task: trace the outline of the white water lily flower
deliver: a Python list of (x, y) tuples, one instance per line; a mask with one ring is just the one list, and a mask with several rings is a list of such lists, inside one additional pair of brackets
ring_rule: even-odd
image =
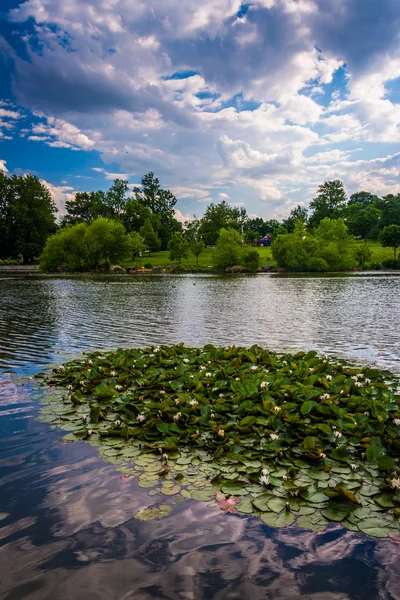
[(269, 475), (269, 469), (265, 467), (265, 468), (262, 469), (262, 475)]
[(367, 378), (365, 380), (365, 384), (368, 385), (370, 385), (371, 384), (371, 380)]
[(219, 429), (218, 431), (218, 435), (222, 437), (223, 437), (225, 432), (224, 431), (223, 429)]
[(359, 373), (358, 376), (360, 378), (364, 378), (364, 373)]
[(155, 354), (153, 353), (148, 355), (150, 356), (148, 357), (155, 357)]
[(287, 481), (289, 479), (287, 475), (283, 475), (282, 478), (283, 481)]
[(177, 412), (179, 413), (175, 413), (177, 414), (173, 416), (173, 419), (176, 423), (179, 420), (182, 415), (182, 413), (181, 412)]
[(350, 464), (351, 470), (353, 471), (357, 471), (358, 469), (358, 465), (354, 464)]
[(64, 369), (66, 368), (62, 365), (61, 365), (57, 367), (57, 370), (62, 371), (66, 370)]
[(334, 434), (334, 438), (336, 439), (340, 439), (342, 437), (342, 433), (338, 431), (335, 431)]
[(205, 370), (206, 367), (202, 365), (199, 367), (200, 371)]
[(113, 377), (116, 376), (117, 372), (116, 374), (116, 371), (111, 371), (110, 375)]
[(396, 489), (400, 489), (400, 480), (399, 478), (395, 478), (391, 480), (391, 484), (392, 488)]
[(166, 393), (165, 390), (160, 390), (159, 393), (161, 394), (165, 394)]
[(278, 406), (274, 406), (274, 410), (277, 412), (281, 411), (281, 407)]
[(328, 400), (330, 398), (330, 394), (326, 393), (325, 393), (320, 396), (320, 400)]
[(259, 478), (259, 482), (261, 485), (268, 486), (270, 482), (269, 477), (265, 475), (263, 475)]
[(92, 360), (88, 360), (88, 364), (91, 365), (93, 364)]
[(278, 439), (279, 437), (279, 435), (272, 433), (270, 435), (271, 440), (274, 441)]
[(263, 382), (265, 381), (261, 382), (260, 387), (263, 388), (267, 386), (268, 385), (267, 382)]
[(98, 357), (97, 355), (97, 359), (99, 360), (103, 360), (104, 358), (104, 357), (99, 355)]
[(160, 409), (157, 414), (158, 419), (159, 418), (162, 418), (163, 414), (162, 416), (162, 412)]
[(326, 380), (330, 381), (331, 379), (332, 381), (332, 376), (328, 374), (325, 376)]
[(312, 372), (314, 371), (314, 368), (311, 367), (310, 369), (309, 367), (309, 371)]
[(85, 381), (83, 380), (81, 380), (80, 383), (81, 386), (85, 385)]
[(162, 455), (162, 459), (166, 461), (168, 461), (168, 455), (167, 453), (163, 453)]
[(208, 378), (212, 376), (212, 373), (210, 372), (205, 372), (207, 373), (205, 374), (207, 378), (208, 376)]
[(215, 413), (211, 412), (210, 414), (210, 418), (212, 418), (212, 420), (215, 416)]
[(354, 383), (355, 387), (362, 387), (362, 383), (357, 381)]
[(214, 392), (218, 390), (218, 388), (214, 387), (212, 388), (212, 392)]
[(255, 370), (254, 371), (258, 369), (259, 368), (255, 365), (252, 365), (251, 368), (251, 370)]
[(72, 385), (68, 385), (68, 388), (67, 389), (71, 391), (73, 388), (73, 386)]
[(118, 392), (119, 391), (123, 389), (123, 386), (121, 385), (116, 385), (115, 388)]
[(224, 394), (222, 393), (220, 393), (219, 396), (220, 398), (224, 398)]
[(180, 402), (180, 401), (177, 397), (174, 401), (177, 406)]
[(320, 453), (319, 457), (322, 459), (326, 458), (326, 454), (324, 453)]
[(114, 424), (117, 426), (120, 426), (121, 424), (120, 420), (116, 420)]
[(197, 405), (198, 407), (198, 401), (194, 399), (192, 399), (189, 403), (191, 406), (195, 408)]
[(145, 419), (145, 415), (141, 414), (137, 415), (137, 421), (139, 422), (143, 422)]
[(393, 422), (396, 426), (400, 426), (400, 420), (399, 418), (395, 418), (394, 417)]
[(269, 370), (268, 369), (264, 369), (264, 373), (269, 373)]
[(85, 424), (88, 420), (89, 416), (87, 415), (83, 415), (82, 418), (82, 420)]
[(145, 364), (144, 363), (143, 368), (147, 368), (148, 366), (149, 365)]
[(188, 363), (189, 361), (189, 359), (185, 358), (183, 360), (184, 363)]
[(93, 432), (93, 430), (89, 429), (87, 432), (88, 436), (90, 436)]
[(369, 416), (369, 412), (367, 411), (366, 410), (363, 414), (367, 416)]
[(235, 378), (236, 381), (240, 381), (240, 378), (238, 377)]
[(207, 364), (211, 364), (211, 361), (207, 361)]

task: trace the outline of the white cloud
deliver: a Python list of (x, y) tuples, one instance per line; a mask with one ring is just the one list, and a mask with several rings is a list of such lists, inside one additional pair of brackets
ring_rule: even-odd
[(218, 194), (219, 198), (222, 200), (228, 201), (230, 198), (231, 197), (227, 194), (223, 192), (222, 192)]
[(7, 174), (8, 170), (6, 166), (6, 163), (7, 161), (3, 159), (1, 159), (0, 162), (0, 171), (1, 171)]
[(74, 200), (75, 192), (73, 191), (73, 187), (64, 185), (60, 186), (55, 185), (41, 178), (41, 183), (47, 187), (56, 206), (58, 210), (57, 217), (58, 218), (62, 217), (65, 213), (65, 202), (68, 200)]

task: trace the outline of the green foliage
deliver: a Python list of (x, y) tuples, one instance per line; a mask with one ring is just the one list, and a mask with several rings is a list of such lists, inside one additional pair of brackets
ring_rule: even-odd
[(366, 206), (362, 204), (357, 204), (353, 203), (348, 206), (346, 218), (346, 223), (351, 234), (364, 240), (378, 239), (381, 211), (374, 206), (370, 204)]
[(213, 257), (214, 266), (219, 270), (224, 270), (228, 267), (235, 265), (241, 264), (241, 260), (243, 252), (242, 247), (242, 236), (238, 231), (232, 228), (222, 228), (219, 233), (217, 242)]
[(21, 176), (14, 175), (9, 177), (0, 172), (0, 257), (11, 258), (23, 257), (24, 262), (30, 262), (41, 254), (48, 236), (56, 231), (55, 214), (57, 210), (48, 190), (39, 180), (36, 176), (29, 175)]
[[(272, 220), (264, 221), (260, 216), (255, 218), (247, 220), (244, 225), (244, 232), (251, 231), (257, 233), (257, 238), (263, 237), (269, 233), (269, 234), (273, 235), (280, 226), (279, 222), (273, 219)], [(249, 240), (250, 238), (245, 237)]]
[(364, 245), (357, 246), (355, 250), (355, 257), (359, 266), (363, 266), (367, 262), (371, 261), (373, 254), (371, 247), (370, 249), (366, 244), (362, 244)]
[(256, 250), (249, 250), (243, 254), (242, 262), (245, 267), (250, 271), (257, 271), (257, 270), (260, 266), (260, 255), (258, 251)]
[(152, 224), (150, 220), (146, 220), (143, 225), (140, 229), (140, 234), (144, 240), (146, 245), (150, 251), (155, 251), (160, 249), (161, 242), (158, 236), (155, 232), (153, 228)]
[(336, 180), (326, 182), (319, 186), (317, 196), (310, 203), (310, 209), (313, 211), (309, 221), (311, 227), (316, 227), (325, 218), (335, 219), (343, 216), (346, 205), (346, 195), (342, 181)]
[(291, 210), (289, 217), (282, 222), (282, 226), (285, 228), (288, 233), (292, 233), (294, 230), (297, 221), (300, 221), (307, 225), (308, 219), (308, 210), (300, 205), (298, 205)]
[(134, 197), (137, 202), (150, 211), (152, 215), (159, 217), (160, 226), (156, 229), (161, 242), (162, 249), (166, 249), (169, 241), (173, 233), (181, 230), (181, 225), (174, 217), (174, 207), (177, 201), (175, 197), (170, 190), (161, 188), (158, 178), (154, 176), (154, 172), (149, 172), (142, 177), (140, 188), (136, 187), (133, 191)]
[(392, 224), (400, 226), (400, 194), (396, 195), (389, 194), (389, 195), (383, 197), (379, 202), (377, 206), (382, 212), (381, 221), (381, 227), (383, 228)]
[(225, 201), (215, 205), (212, 203), (208, 205), (204, 216), (201, 221), (201, 225), (199, 230), (199, 234), (204, 241), (206, 245), (212, 245), (216, 244), (221, 229), (233, 229), (238, 231), (242, 231), (247, 220), (246, 210), (243, 208), (232, 207)]
[(123, 214), (126, 201), (125, 195), (128, 190), (128, 182), (125, 180), (115, 179), (110, 189), (105, 192), (101, 190), (88, 192), (76, 192), (74, 199), (66, 201), (66, 214), (61, 221), (63, 226), (76, 224), (82, 222), (90, 223), (94, 220), (100, 217), (111, 218), (118, 218)]
[(397, 248), (400, 247), (400, 225), (393, 224), (384, 227), (380, 234), (379, 238), (382, 246), (387, 247), (392, 247), (394, 254), (394, 260), (396, 260), (396, 256)]
[(125, 257), (130, 248), (130, 239), (126, 234), (124, 227), (120, 222), (100, 217), (90, 224), (82, 223), (68, 226), (60, 230), (48, 239), (40, 259), (39, 269), (46, 271), (54, 271), (61, 267), (74, 270), (96, 269), (103, 263), (114, 263)]
[[(189, 348), (180, 345), (128, 349), (105, 353), (95, 352), (55, 368), (45, 381), (52, 386), (44, 398), (40, 419), (68, 430), (65, 441), (85, 440), (97, 447), (105, 460), (117, 465), (126, 477), (135, 476), (139, 487), (153, 489), (151, 493), (205, 501), (215, 499), (222, 510), (257, 515), (271, 527), (286, 527), (294, 523), (306, 529), (324, 529), (330, 521), (378, 537), (387, 537), (390, 532), (399, 532), (400, 482), (399, 395), (396, 390), (399, 382), (389, 373), (366, 367), (358, 367), (317, 357), (316, 353), (276, 354), (258, 346), (217, 348), (210, 344), (200, 348)], [(157, 518), (160, 514), (152, 509), (141, 518)]]
[(182, 258), (187, 257), (190, 245), (188, 241), (186, 240), (181, 232), (177, 232), (172, 236), (168, 246), (168, 248), (170, 255), (171, 260), (177, 260), (180, 265)]
[(356, 266), (355, 249), (352, 239), (349, 235), (343, 219), (330, 219), (326, 218), (321, 221), (319, 226), (315, 228), (313, 235), (308, 232), (302, 222), (297, 221), (294, 232), (280, 235), (275, 240), (272, 245), (272, 253), (279, 266), (292, 271), (336, 271), (347, 270)]
[(205, 247), (204, 241), (200, 239), (201, 240), (195, 241), (193, 241), (190, 246), (190, 249), (192, 252), (196, 257), (196, 263), (198, 266), (198, 262), (200, 254), (204, 251)]

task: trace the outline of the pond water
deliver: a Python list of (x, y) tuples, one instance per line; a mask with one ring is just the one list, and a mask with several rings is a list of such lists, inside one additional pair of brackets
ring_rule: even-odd
[(256, 343), (275, 349), (313, 349), (361, 363), (370, 363), (400, 373), (400, 277), (393, 275), (365, 275), (312, 277), (244, 276), (77, 277), (28, 275), (0, 276), (0, 598), (8, 600), (101, 600), (200, 599), (231, 600), (248, 599), (367, 600), (400, 598), (400, 545), (388, 540), (376, 540), (359, 533), (349, 532), (334, 524), (318, 534), (293, 527), (279, 530), (271, 529), (255, 518), (221, 512), (215, 505), (189, 500), (172, 503), (172, 512), (161, 520), (142, 522), (133, 517), (138, 510), (160, 502), (130, 479), (121, 478), (114, 466), (100, 460), (96, 449), (81, 442), (70, 445), (62, 442), (63, 432), (37, 420), (42, 391), (35, 390), (28, 376), (88, 349), (122, 347), (181, 342), (197, 347), (206, 343), (250, 345)]

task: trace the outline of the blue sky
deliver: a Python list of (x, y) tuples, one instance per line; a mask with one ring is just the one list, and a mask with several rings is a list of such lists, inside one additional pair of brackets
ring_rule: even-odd
[(46, 182), (62, 214), (64, 203), (78, 190), (107, 189), (115, 177), (127, 178), (133, 186), (150, 169), (178, 196), (177, 218), (203, 214), (208, 203), (224, 199), (264, 218), (284, 218), (297, 203), (307, 206), (323, 180), (341, 178), (349, 194), (362, 189), (381, 195), (400, 192), (400, 2), (393, 0), (257, 0), (246, 4), (233, 0), (106, 0), (1, 0), (0, 17), (0, 169), (10, 173), (33, 172)]

